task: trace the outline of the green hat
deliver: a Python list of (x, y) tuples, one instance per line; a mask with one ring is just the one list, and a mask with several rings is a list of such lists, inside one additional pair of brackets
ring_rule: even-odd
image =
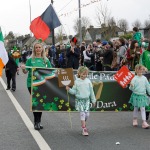
[(13, 49), (15, 52), (17, 49), (17, 47), (15, 45)]
[(42, 43), (42, 39), (41, 38), (37, 40), (39, 41), (37, 42)]

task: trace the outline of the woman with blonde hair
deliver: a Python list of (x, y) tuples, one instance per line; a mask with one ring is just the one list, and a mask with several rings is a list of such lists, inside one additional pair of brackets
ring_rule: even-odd
[[(33, 69), (27, 67), (35, 67), (48, 68), (52, 68), (51, 64), (47, 57), (46, 56), (45, 50), (42, 44), (43, 43), (37, 42), (36, 42), (33, 47), (32, 53), (31, 57), (27, 60), (26, 65), (22, 65), (21, 67), (24, 74), (28, 73), (27, 82), (27, 87), (30, 94), (31, 94), (31, 86), (32, 70)], [(43, 126), (39, 123), (41, 123), (41, 120), (42, 112), (33, 112), (34, 118), (34, 129), (37, 130), (43, 129)]]

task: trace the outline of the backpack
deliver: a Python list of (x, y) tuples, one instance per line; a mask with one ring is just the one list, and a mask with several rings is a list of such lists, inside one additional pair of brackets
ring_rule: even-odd
[(62, 53), (61, 52), (58, 59), (58, 63), (61, 64), (63, 63), (64, 58)]

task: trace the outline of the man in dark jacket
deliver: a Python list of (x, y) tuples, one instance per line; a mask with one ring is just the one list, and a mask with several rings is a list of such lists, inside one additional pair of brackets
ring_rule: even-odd
[[(7, 89), (5, 90), (9, 90), (11, 87), (13, 92), (14, 91), (16, 90), (16, 73), (19, 68), (18, 67), (15, 61), (12, 57), (11, 55), (10, 57), (10, 53), (8, 56), (9, 60), (5, 67), (5, 71), (7, 80)], [(10, 84), (10, 83), (12, 79), (12, 88)]]
[(111, 42), (105, 43), (105, 41), (102, 45), (102, 46), (104, 50), (104, 52), (100, 55), (101, 57), (99, 58), (103, 60), (103, 70), (106, 71), (112, 71), (111, 66), (113, 59), (113, 48)]
[(68, 48), (66, 52), (67, 62), (67, 68), (69, 68), (78, 69), (79, 65), (80, 50), (76, 47), (77, 40), (74, 36), (70, 42), (71, 46), (71, 47)]

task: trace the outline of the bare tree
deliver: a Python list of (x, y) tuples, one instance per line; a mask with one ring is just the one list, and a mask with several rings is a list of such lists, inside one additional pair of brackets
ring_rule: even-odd
[(144, 23), (144, 27), (146, 27), (150, 25), (150, 20), (145, 20)]
[(57, 31), (56, 35), (56, 39), (61, 43), (59, 44), (62, 44), (63, 36), (63, 28), (64, 27), (60, 26)]
[[(87, 17), (82, 17), (81, 20), (81, 27), (86, 27), (84, 28), (90, 27), (88, 26), (92, 23), (90, 23), (90, 19)], [(79, 33), (79, 18), (76, 18), (74, 21), (74, 26), (73, 27), (75, 32), (78, 33)]]
[(141, 20), (136, 19), (138, 20), (135, 20), (132, 24), (133, 28), (134, 27), (140, 28), (142, 25), (140, 21)]
[(100, 27), (105, 26), (107, 26), (109, 18), (110, 18), (110, 11), (107, 6), (108, 5), (105, 5), (101, 3), (100, 3), (99, 7), (97, 7), (96, 13), (96, 17), (98, 25), (100, 25)]
[(111, 37), (116, 37), (117, 36), (116, 33), (116, 27), (117, 29), (116, 25), (116, 21), (114, 17), (110, 17), (109, 19), (108, 17), (108, 21), (107, 25), (108, 23), (107, 28), (109, 30), (106, 30), (104, 36), (105, 34), (105, 39), (109, 40)]
[[(81, 17), (81, 25), (82, 29), (84, 28), (84, 30), (83, 29), (82, 31), (82, 38), (84, 39), (85, 36), (85, 32), (87, 28), (91, 25), (90, 19), (87, 17)], [(76, 18), (74, 21), (74, 27), (73, 25), (74, 30), (78, 35), (79, 31), (79, 18)]]
[(116, 26), (116, 19), (115, 21), (114, 17), (110, 17), (108, 20), (108, 26), (112, 26), (110, 27)]
[(74, 20), (74, 24), (73, 28), (76, 33), (79, 33), (79, 18), (77, 18)]
[(118, 21), (118, 25), (120, 28), (121, 29), (126, 33), (126, 32), (128, 29), (128, 24), (127, 20), (123, 19), (121, 19)]
[(114, 17), (111, 17), (110, 14), (111, 13), (106, 4), (100, 3), (101, 4), (97, 7), (96, 14), (96, 18), (98, 25), (102, 28), (103, 32), (101, 34), (102, 38), (108, 40), (112, 37), (114, 36), (115, 32), (116, 21), (115, 21)]

